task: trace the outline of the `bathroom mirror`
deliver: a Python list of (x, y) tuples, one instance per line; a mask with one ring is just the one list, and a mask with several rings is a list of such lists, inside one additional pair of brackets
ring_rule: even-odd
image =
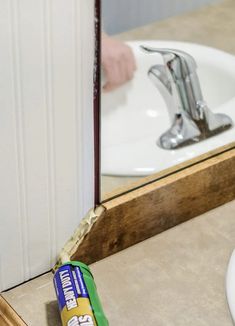
[[(174, 0), (150, 0), (146, 1), (136, 0), (102, 0), (101, 20), (103, 29), (101, 33), (102, 48), (101, 95), (101, 188), (101, 199), (105, 201), (163, 177), (234, 146), (235, 137), (233, 124), (235, 120), (234, 106), (235, 102), (235, 40), (232, 27), (233, 19), (232, 0), (221, 1), (209, 0), (192, 1)], [(123, 60), (118, 55), (119, 48), (125, 43), (129, 46), (135, 59), (136, 69), (133, 73), (133, 78), (112, 90), (106, 89), (109, 66), (114, 69), (110, 80), (115, 84), (115, 74), (120, 77), (121, 72), (115, 71), (119, 65), (114, 66), (112, 60)], [(124, 70), (125, 64), (118, 67)], [(108, 58), (109, 62), (102, 62)], [(218, 16), (221, 21), (218, 25)]]

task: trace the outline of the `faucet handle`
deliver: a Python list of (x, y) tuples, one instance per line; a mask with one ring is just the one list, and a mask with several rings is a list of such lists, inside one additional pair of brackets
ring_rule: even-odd
[(165, 65), (168, 67), (172, 74), (174, 79), (180, 79), (185, 78), (196, 71), (197, 67), (196, 61), (194, 59), (191, 55), (181, 50), (165, 48), (157, 48), (146, 46), (140, 45), (141, 49), (148, 53), (158, 53), (162, 55)]
[(161, 54), (164, 60), (165, 66), (172, 81), (176, 90), (174, 93), (175, 99), (178, 104), (178, 107), (186, 111), (192, 118), (196, 120), (200, 120), (201, 114), (200, 109), (198, 103), (204, 102), (204, 100), (199, 81), (197, 73), (197, 66), (196, 62), (193, 57), (189, 54), (181, 50), (176, 49), (162, 48), (156, 48), (145, 46), (141, 46), (142, 50), (148, 53)]

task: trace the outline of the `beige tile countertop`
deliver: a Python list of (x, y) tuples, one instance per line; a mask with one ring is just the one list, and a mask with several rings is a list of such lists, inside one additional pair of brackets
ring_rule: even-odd
[[(121, 325), (126, 326), (142, 326), (146, 325), (167, 326), (232, 326), (225, 293), (225, 279), (228, 262), (235, 245), (235, 200), (187, 222), (177, 226), (156, 236), (96, 263), (91, 266), (102, 302), (111, 326)], [(51, 274), (46, 274), (19, 287), (4, 293), (4, 297), (30, 326), (56, 326), (60, 324), (53, 286)]]
[[(213, 47), (235, 54), (235, 0), (226, 0), (216, 5), (210, 5), (202, 8), (202, 9), (171, 18), (122, 33), (115, 37), (123, 41), (136, 40), (144, 40), (148, 39), (153, 40), (169, 40), (190, 42), (197, 43)], [(109, 198), (109, 193), (115, 190), (115, 193), (121, 193), (125, 191), (125, 187), (131, 187), (131, 184), (137, 180), (142, 178), (103, 176), (102, 179), (102, 190), (103, 198)]]
[(158, 22), (125, 32), (116, 36), (118, 38), (124, 41), (135, 40), (143, 40), (147, 39), (160, 40), (169, 40), (191, 42), (202, 44), (213, 47), (235, 54), (235, 21), (234, 17), (235, 9), (235, 0), (224, 0), (215, 5), (215, 4), (202, 7), (202, 9), (174, 17)]

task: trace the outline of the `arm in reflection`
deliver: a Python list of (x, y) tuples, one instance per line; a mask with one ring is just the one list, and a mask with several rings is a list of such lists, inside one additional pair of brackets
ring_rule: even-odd
[(109, 36), (103, 32), (102, 35), (101, 63), (104, 71), (106, 83), (103, 87), (103, 91), (111, 91), (125, 83), (133, 78), (136, 68), (136, 64), (135, 60), (134, 55), (130, 47), (124, 43), (113, 38)]

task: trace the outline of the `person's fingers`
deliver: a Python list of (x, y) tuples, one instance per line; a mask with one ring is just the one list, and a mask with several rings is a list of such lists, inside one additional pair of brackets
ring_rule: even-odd
[(115, 89), (115, 86), (113, 86), (109, 83), (106, 83), (103, 87), (103, 91), (105, 92), (109, 92)]
[(131, 49), (127, 45), (123, 45), (122, 51), (119, 55), (118, 67), (119, 71), (119, 78), (117, 81), (116, 86), (119, 86), (132, 79), (134, 74), (135, 67), (135, 63), (134, 56)]
[(124, 56), (120, 59), (119, 64), (120, 77), (119, 81), (119, 85), (121, 85), (128, 81), (129, 79), (128, 64), (128, 60), (127, 60), (125, 55), (122, 55)]
[(122, 60), (105, 70), (106, 78), (106, 83), (103, 88), (106, 91), (110, 91), (122, 85), (133, 78), (134, 72), (132, 62), (128, 60)]
[(129, 80), (133, 78), (134, 74), (135, 71), (137, 67), (136, 68), (136, 63), (134, 55), (131, 49), (129, 47), (126, 58), (127, 72), (128, 78)]
[(106, 91), (110, 91), (118, 87), (118, 86), (122, 84), (124, 79), (123, 70), (120, 64), (116, 61), (112, 61), (104, 67), (104, 71), (106, 76), (106, 83), (103, 88)]
[(136, 69), (136, 65), (134, 55), (130, 47), (122, 42), (118, 41), (104, 35), (102, 45), (102, 64), (104, 72), (106, 78), (106, 82), (102, 89), (105, 91), (109, 91), (114, 89), (120, 86), (126, 82), (133, 78), (134, 72)]
[(126, 76), (127, 80), (129, 80), (133, 79), (134, 73), (134, 69), (132, 61), (128, 60), (127, 63), (126, 71), (127, 77)]
[(123, 80), (122, 78), (122, 83), (124, 83), (132, 79), (133, 77), (136, 65), (135, 66), (135, 61), (133, 53), (130, 47), (126, 45), (123, 45), (123, 51), (120, 57), (120, 62), (122, 74)]

